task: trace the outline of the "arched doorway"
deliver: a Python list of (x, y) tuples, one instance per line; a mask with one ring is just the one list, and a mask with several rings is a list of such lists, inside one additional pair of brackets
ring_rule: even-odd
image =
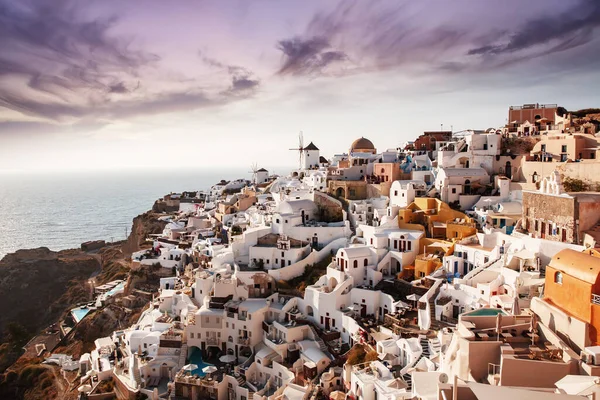
[(307, 316), (314, 316), (314, 311), (312, 307), (313, 306), (308, 305), (306, 308), (306, 312)]
[(169, 368), (167, 364), (165, 363), (164, 362), (161, 366), (160, 373), (161, 378), (170, 378), (169, 373)]
[(344, 188), (340, 187), (338, 187), (336, 191), (336, 196), (339, 197), (345, 198), (345, 192)]
[(464, 194), (466, 195), (470, 195), (471, 193), (471, 183), (469, 179), (466, 179), (464, 185)]
[(505, 175), (508, 179), (512, 179), (512, 166), (510, 161), (507, 161), (505, 167)]
[(328, 285), (332, 291), (335, 287), (336, 287), (338, 283), (336, 279), (334, 277), (330, 277), (329, 280), (329, 285)]

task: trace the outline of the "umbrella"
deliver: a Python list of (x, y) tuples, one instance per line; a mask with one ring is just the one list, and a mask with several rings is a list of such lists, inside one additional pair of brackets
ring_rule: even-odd
[(406, 299), (412, 301), (418, 301), (420, 297), (417, 295), (413, 293), (413, 294), (407, 296)]
[(83, 393), (84, 392), (88, 392), (92, 390), (92, 386), (88, 384), (84, 384), (78, 388), (78, 391)]
[(224, 363), (231, 363), (235, 361), (236, 357), (233, 355), (224, 355), (219, 358), (220, 361)]
[(330, 400), (343, 400), (346, 398), (346, 394), (344, 392), (340, 391), (332, 391), (329, 396)]
[(183, 371), (187, 371), (191, 372), (199, 368), (198, 367), (196, 364), (187, 364), (189, 365), (185, 365), (182, 369)]
[(211, 374), (217, 371), (217, 369), (214, 365), (210, 365), (205, 367), (201, 370), (206, 374)]

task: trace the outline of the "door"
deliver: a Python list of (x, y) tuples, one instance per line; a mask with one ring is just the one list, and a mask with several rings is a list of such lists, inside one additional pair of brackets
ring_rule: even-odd
[(366, 317), (367, 313), (367, 308), (366, 304), (363, 304), (361, 307), (361, 317)]
[(170, 378), (169, 375), (169, 369), (167, 365), (168, 364), (163, 363), (161, 366), (161, 378)]
[(545, 238), (546, 234), (546, 223), (542, 221), (541, 224), (541, 229), (540, 234), (541, 232), (541, 238)]

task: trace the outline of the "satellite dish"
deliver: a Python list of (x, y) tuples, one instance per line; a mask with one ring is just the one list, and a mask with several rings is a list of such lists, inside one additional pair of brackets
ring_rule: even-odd
[(446, 384), (444, 383), (448, 383), (448, 375), (445, 373), (441, 373), (438, 378), (439, 383)]

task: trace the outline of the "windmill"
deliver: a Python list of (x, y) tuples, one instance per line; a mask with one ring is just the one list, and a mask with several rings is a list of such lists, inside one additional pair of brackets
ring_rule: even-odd
[(256, 185), (257, 183), (257, 176), (258, 168), (256, 163), (253, 163), (251, 166), (251, 171), (247, 171), (252, 173), (252, 183)]
[(288, 149), (291, 150), (298, 151), (299, 153), (299, 164), (300, 170), (302, 167), (302, 157), (304, 149), (303, 142), (303, 134), (301, 130), (298, 137), (299, 139), (299, 147), (297, 148)]

